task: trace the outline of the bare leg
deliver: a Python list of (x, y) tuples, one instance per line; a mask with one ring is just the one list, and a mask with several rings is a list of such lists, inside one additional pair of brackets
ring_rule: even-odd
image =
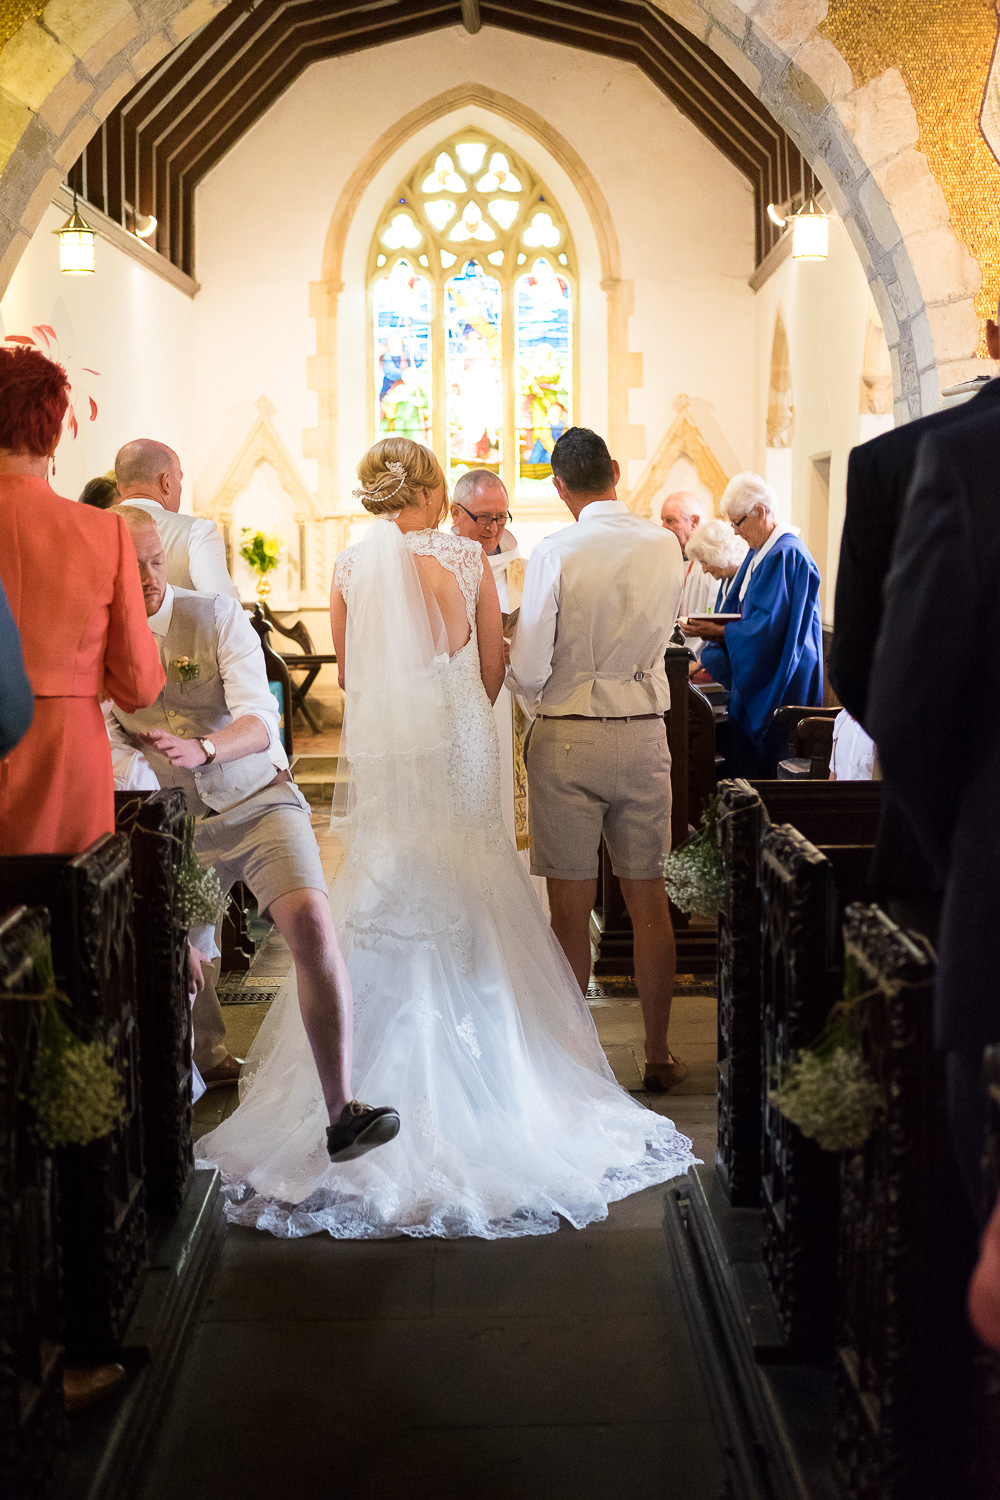
[(644, 1021), (646, 1062), (650, 1064), (667, 1064), (671, 1059), (667, 1038), (676, 968), (676, 951), (668, 899), (662, 878), (635, 880), (622, 878), (620, 882), (624, 898), (632, 920), (634, 935), (634, 965)]
[(289, 945), (295, 965), (299, 1007), (319, 1074), (331, 1123), (336, 1122), (350, 1097), (353, 1024), (353, 1001), (349, 977), (338, 944), (326, 894), (310, 888), (300, 888), (275, 899), (268, 914)]
[(586, 994), (590, 979), (592, 960), (590, 940), (590, 920), (597, 892), (597, 877), (586, 880), (567, 880), (547, 879), (552, 929), (568, 960), (582, 992)]

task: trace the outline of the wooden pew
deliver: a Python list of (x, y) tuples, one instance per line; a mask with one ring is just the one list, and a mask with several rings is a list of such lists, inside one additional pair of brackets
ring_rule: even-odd
[(147, 1212), (154, 1218), (172, 1217), (179, 1211), (194, 1169), (191, 1117), (192, 1100), (191, 1019), (185, 957), (185, 934), (173, 920), (174, 881), (183, 855), (186, 809), (184, 793), (175, 787), (154, 793), (116, 793), (116, 827), (129, 838), (134, 888), (134, 925), (137, 967), (136, 1006), (142, 1062), (140, 1089)]
[(814, 845), (788, 824), (770, 824), (761, 836), (762, 966), (763, 984), (761, 1014), (762, 1113), (761, 1162), (762, 1259), (788, 1357), (823, 1357), (832, 1347), (836, 1293), (837, 1222), (839, 1207), (838, 1157), (808, 1138), (767, 1100), (771, 1086), (794, 1056), (819, 1040), (831, 1009), (843, 993), (843, 915), (846, 905), (866, 892), (871, 845)]
[(99, 1022), (113, 1046), (115, 1062), (124, 1078), (126, 1108), (122, 1122), (110, 1135), (85, 1147), (61, 1147), (56, 1154), (59, 1207), (59, 1238), (63, 1272), (62, 1302), (68, 1363), (75, 1365), (99, 1364), (115, 1354), (139, 1295), (147, 1263), (147, 1228), (143, 1174), (138, 1025), (135, 1010), (135, 956), (132, 917), (132, 881), (128, 839), (118, 833), (102, 836), (80, 855), (0, 857), (0, 908), (22, 902), (47, 907), (51, 914), (53, 959), (57, 981), (70, 999), (74, 1015), (84, 1027)]
[(793, 781), (754, 782), (735, 780), (720, 783), (721, 840), (726, 877), (725, 907), (719, 918), (718, 979), (718, 1116), (717, 1169), (732, 1206), (757, 1206), (760, 1189), (761, 1097), (761, 934), (760, 857), (762, 833), (769, 821), (788, 822), (817, 844), (869, 844), (875, 836), (882, 783)]
[(853, 1500), (902, 1500), (987, 1494), (973, 1480), (980, 1440), (997, 1427), (997, 1400), (979, 1388), (975, 1345), (964, 1311), (965, 1291), (975, 1256), (976, 1230), (958, 1178), (946, 1117), (943, 1060), (934, 1050), (932, 1020), (934, 957), (926, 940), (900, 930), (877, 906), (857, 905), (846, 913), (845, 944), (865, 991), (874, 991), (864, 1008), (863, 1052), (887, 1100), (887, 1119), (860, 1151), (844, 1155), (839, 1231), (841, 1308), (837, 1347), (836, 1472), (844, 1493)]
[[(715, 723), (711, 705), (699, 688), (688, 681), (689, 650), (672, 646), (667, 652), (666, 665), (672, 705), (666, 716), (667, 739), (671, 755), (671, 846), (677, 848), (700, 821), (706, 800), (715, 791)], [(619, 883), (612, 870), (609, 854), (602, 840), (595, 912), (601, 934), (599, 954), (593, 966), (596, 977), (634, 974), (633, 931)], [(716, 960), (715, 931), (692, 924), (688, 915), (670, 907), (677, 941), (677, 972), (713, 972)]]
[[(56, 1217), (55, 1178), (52, 1153), (39, 1142), (29, 1107), (22, 1098), (35, 1053), (39, 1007), (28, 1000), (0, 999), (0, 1494), (43, 1500), (49, 1493), (65, 1435), (62, 1386), (63, 1358), (59, 1289), (60, 1275)], [(49, 945), (49, 916), (43, 909), (19, 907), (0, 916), (0, 990), (9, 995), (36, 993), (41, 986), (34, 973), (33, 954)]]

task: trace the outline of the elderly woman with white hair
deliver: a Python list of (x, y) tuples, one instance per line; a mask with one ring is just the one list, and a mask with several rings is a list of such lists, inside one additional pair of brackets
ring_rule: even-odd
[(691, 534), (686, 555), (700, 564), (704, 572), (720, 584), (708, 612), (717, 613), (725, 609), (724, 601), (730, 592), (730, 581), (736, 576), (748, 552), (748, 545), (729, 522), (714, 518), (706, 521)]
[(814, 706), (823, 703), (822, 628), (819, 600), (820, 574), (795, 529), (778, 523), (776, 493), (758, 475), (745, 471), (729, 481), (720, 505), (724, 515), (750, 549), (726, 597), (724, 613), (740, 612), (739, 620), (699, 623), (698, 632), (704, 640), (702, 666), (730, 691), (727, 774), (763, 778), (775, 777), (781, 749), (781, 733), (772, 726), (773, 710), (786, 703)]

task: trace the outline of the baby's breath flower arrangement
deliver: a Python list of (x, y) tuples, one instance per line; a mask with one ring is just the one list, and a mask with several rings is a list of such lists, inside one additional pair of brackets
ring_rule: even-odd
[(723, 906), (725, 897), (725, 873), (723, 868), (718, 821), (718, 798), (713, 796), (707, 800), (699, 827), (683, 844), (664, 859), (663, 870), (667, 891), (674, 904), (683, 912), (714, 917)]
[(49, 948), (35, 956), (35, 974), (42, 984), (37, 1054), (25, 1097), (35, 1113), (37, 1133), (47, 1146), (86, 1145), (110, 1133), (121, 1121), (125, 1108), (123, 1079), (114, 1064), (114, 1046), (100, 1034), (86, 1041), (79, 1037), (63, 1016), (63, 1008), (69, 1006), (68, 998), (55, 987)]
[(835, 1152), (859, 1149), (882, 1123), (886, 1114), (886, 1100), (862, 1053), (860, 1035), (861, 1007), (876, 991), (861, 992), (857, 962), (849, 953), (845, 963), (845, 998), (834, 1007), (822, 1036), (812, 1049), (799, 1052), (786, 1067), (768, 1096), (769, 1103), (823, 1149)]
[(224, 893), (214, 868), (201, 866), (194, 851), (195, 820), (189, 817), (185, 825), (185, 846), (174, 888), (174, 916), (178, 925), (185, 929), (200, 926), (215, 926), (224, 916), (230, 904), (230, 897)]

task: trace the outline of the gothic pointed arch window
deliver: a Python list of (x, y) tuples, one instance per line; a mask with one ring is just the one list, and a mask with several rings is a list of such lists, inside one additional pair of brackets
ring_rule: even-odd
[(372, 243), (369, 270), (374, 378), (372, 409), (376, 435), (398, 432), (430, 445), (443, 458), (450, 483), (468, 468), (488, 468), (502, 477), (513, 499), (553, 497), (549, 456), (559, 434), (573, 422), (577, 302), (575, 253), (567, 224), (553, 195), (522, 158), (499, 139), (472, 128), (450, 136), (419, 160), (383, 209)]

